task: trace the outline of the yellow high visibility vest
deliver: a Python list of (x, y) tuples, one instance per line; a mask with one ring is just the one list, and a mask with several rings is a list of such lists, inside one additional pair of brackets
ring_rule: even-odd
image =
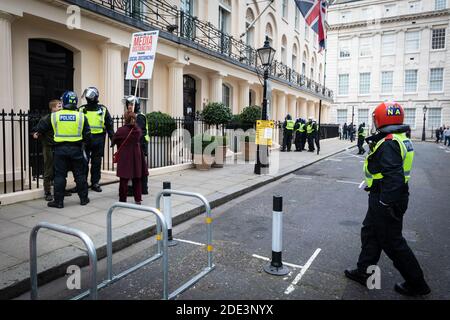
[(81, 111), (69, 110), (64, 109), (57, 112), (51, 114), (51, 121), (54, 132), (54, 141), (58, 143), (63, 142), (75, 142), (83, 140), (82, 133), (84, 125), (84, 115)]
[(305, 124), (301, 123), (299, 125), (299, 129), (298, 127), (297, 131), (302, 133), (305, 132)]
[(314, 129), (313, 131), (313, 124), (311, 123), (312, 124), (307, 124), (306, 127), (307, 134), (309, 134), (313, 133)]
[[(410, 139), (406, 137), (406, 133), (396, 133), (392, 134), (393, 140), (399, 144), (403, 161), (403, 166), (405, 181), (406, 184), (409, 181), (411, 173), (414, 156), (414, 152), (412, 143)], [(364, 170), (366, 183), (368, 187), (372, 187), (373, 181), (374, 180), (384, 179), (382, 173), (371, 173), (368, 169), (368, 163), (370, 158), (387, 139), (385, 138), (377, 143), (373, 149), (366, 158), (364, 164)]]
[[(105, 124), (106, 111), (106, 107), (99, 105), (99, 109), (95, 111), (91, 111), (87, 110), (85, 114), (87, 118), (91, 129), (91, 133), (94, 134), (99, 134), (104, 132)], [(83, 113), (86, 107), (84, 106), (80, 108), (81, 113), (82, 111)]]
[(145, 114), (144, 114), (140, 112), (139, 114), (144, 116), (146, 120), (146, 128), (147, 134), (145, 135), (145, 139), (148, 143), (150, 141), (149, 132), (149, 127), (148, 120)]
[(286, 120), (286, 129), (292, 131), (294, 129), (295, 123), (293, 120)]

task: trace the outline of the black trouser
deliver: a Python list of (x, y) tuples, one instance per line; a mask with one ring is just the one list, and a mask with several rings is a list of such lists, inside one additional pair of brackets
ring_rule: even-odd
[(284, 132), (283, 143), (282, 150), (286, 150), (286, 146), (288, 151), (291, 151), (292, 137), (292, 130), (285, 130)]
[(51, 185), (53, 181), (54, 177), (54, 171), (53, 154), (53, 150), (52, 146), (44, 144), (42, 145), (43, 149), (44, 169), (44, 191), (46, 194), (51, 192)]
[(82, 151), (81, 146), (71, 145), (57, 145), (54, 149), (54, 194), (55, 202), (63, 203), (66, 184), (67, 172), (72, 169), (78, 194), (81, 200), (88, 197), (88, 187), (85, 172), (85, 162)]
[(359, 150), (359, 154), (361, 154), (365, 153), (365, 149), (363, 147), (364, 141), (364, 137), (358, 136), (358, 141), (357, 145)]
[(308, 145), (308, 150), (311, 151), (315, 151), (314, 144), (315, 143), (314, 140), (314, 134), (309, 134), (307, 135)]
[(88, 176), (89, 166), (89, 160), (91, 164), (91, 175), (90, 179), (91, 181), (91, 185), (99, 184), (101, 176), (101, 168), (102, 158), (104, 154), (105, 134), (93, 134), (90, 147), (86, 149), (86, 153), (88, 161), (86, 168), (86, 177)]
[(413, 286), (422, 287), (425, 282), (423, 272), (415, 256), (402, 235), (403, 220), (403, 216), (407, 209), (409, 197), (409, 193), (405, 192), (400, 201), (394, 205), (394, 212), (391, 214), (388, 209), (379, 203), (379, 193), (369, 193), (369, 206), (361, 231), (362, 250), (359, 257), (358, 264), (358, 269), (362, 272), (366, 272), (368, 267), (372, 265), (377, 265), (382, 251), (392, 260), (394, 265), (409, 284)]
[(295, 137), (295, 141), (294, 141), (295, 143), (296, 151), (302, 151), (302, 142), (301, 144), (302, 140), (302, 133), (298, 131), (296, 131)]
[(304, 133), (301, 133), (301, 150), (306, 150), (305, 148), (306, 144), (307, 136), (306, 132), (302, 132)]

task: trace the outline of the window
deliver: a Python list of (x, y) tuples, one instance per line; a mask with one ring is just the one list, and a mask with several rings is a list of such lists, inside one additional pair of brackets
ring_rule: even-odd
[(273, 31), (272, 26), (268, 23), (266, 26), (266, 36), (268, 37), (270, 46), (274, 47), (273, 46)]
[(346, 123), (347, 119), (347, 113), (348, 113), (347, 109), (338, 109), (337, 112), (337, 122), (338, 124), (342, 124)]
[(442, 125), (441, 120), (442, 109), (440, 108), (429, 108), (428, 111), (428, 128), (435, 129), (441, 126)]
[(365, 72), (367, 73), (360, 73), (359, 84), (359, 94), (369, 94), (370, 92), (370, 75), (372, 74)]
[(446, 9), (446, 0), (435, 0), (435, 10), (439, 10)]
[(418, 71), (419, 70), (405, 70), (405, 87), (404, 92), (407, 93), (413, 93), (417, 92)]
[(431, 68), (430, 73), (430, 79), (429, 88), (430, 92), (442, 92), (443, 90), (443, 77), (444, 69), (442, 68)]
[(410, 125), (411, 129), (414, 129), (416, 125), (416, 109), (414, 108), (406, 108), (404, 109), (405, 113), (404, 124)]
[(303, 54), (302, 69), (302, 74), (306, 76), (306, 71), (307, 59), (308, 59), (306, 51)]
[(299, 30), (300, 28), (300, 12), (296, 4), (295, 9), (295, 25), (294, 25), (296, 30)]
[[(141, 105), (141, 109), (143, 113), (146, 113), (150, 111), (149, 109), (148, 102), (149, 80), (140, 80), (138, 85), (137, 96), (139, 96)], [(124, 94), (126, 96), (135, 95), (136, 89), (136, 81), (134, 80), (127, 80), (125, 79), (126, 77), (127, 63), (124, 63)]]
[(350, 40), (342, 40), (341, 42), (340, 40), (339, 58), (348, 58), (351, 56), (350, 49)]
[(297, 71), (297, 55), (298, 53), (297, 46), (298, 45), (294, 44), (292, 52), (292, 69), (296, 71)]
[(226, 84), (222, 84), (222, 101), (226, 106), (231, 108), (231, 88), (227, 85)]
[(408, 3), (409, 13), (419, 13), (421, 10), (421, 1), (419, 0), (415, 0), (417, 1), (411, 1)]
[(358, 109), (358, 124), (366, 123), (364, 124), (368, 125), (369, 115), (369, 109)]
[(394, 4), (388, 4), (390, 5), (385, 5), (384, 8), (384, 15), (388, 17), (388, 16), (392, 16), (396, 15), (396, 5)]
[(247, 47), (246, 50), (246, 54), (248, 61), (253, 61), (254, 57), (253, 56), (252, 48), (255, 47), (255, 39), (254, 41), (255, 35), (255, 27), (253, 26), (249, 29), (248, 29), (250, 25), (251, 25), (255, 18), (253, 12), (250, 8), (247, 9), (246, 18), (246, 31), (247, 29), (246, 38), (246, 43)]
[(383, 34), (382, 37), (382, 55), (391, 55), (395, 54), (396, 44), (396, 34), (391, 33), (389, 34)]
[(371, 56), (372, 54), (372, 49), (371, 44), (372, 38), (370, 37), (362, 37), (364, 38), (360, 38), (360, 57), (364, 57)]
[(281, 62), (286, 65), (287, 63), (287, 41), (286, 36), (283, 35), (282, 39), (281, 50)]
[(339, 95), (348, 95), (349, 87), (349, 74), (340, 74), (339, 77), (339, 82), (338, 86), (339, 90), (338, 89)]
[(381, 93), (392, 93), (393, 85), (393, 71), (383, 71), (381, 75)]
[(288, 17), (288, 1), (286, 0), (282, 0), (282, 14), (283, 18), (287, 19)]
[(413, 53), (419, 51), (420, 47), (420, 31), (412, 31), (410, 32), (406, 32), (405, 35), (405, 52), (408, 53)]
[(349, 11), (345, 11), (347, 12), (342, 12), (341, 15), (341, 22), (343, 23), (348, 22), (351, 18), (351, 12)]
[(432, 49), (434, 50), (441, 49), (445, 49), (445, 43), (446, 33), (446, 29), (444, 28), (440, 28), (438, 29), (433, 29), (432, 32)]
[(182, 0), (181, 3), (181, 10), (186, 13), (187, 13), (192, 16), (194, 15), (194, 0)]

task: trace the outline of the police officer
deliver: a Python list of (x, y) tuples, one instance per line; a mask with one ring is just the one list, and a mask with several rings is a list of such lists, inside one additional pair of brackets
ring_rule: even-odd
[[(105, 136), (107, 131), (110, 141), (114, 135), (113, 120), (107, 108), (103, 105), (99, 103), (99, 92), (97, 88), (93, 87), (89, 87), (84, 90), (82, 97), (86, 99), (87, 104), (80, 107), (79, 110), (85, 114), (88, 120), (90, 127), (92, 136), (91, 145), (86, 149), (86, 153), (88, 160), (88, 164), (91, 160), (91, 190), (98, 192), (103, 192), (99, 184), (101, 176), (101, 166), (102, 158), (104, 155), (104, 150)], [(86, 177), (88, 174), (89, 167), (86, 166)]]
[(406, 136), (409, 126), (403, 125), (404, 117), (404, 110), (398, 103), (382, 103), (375, 110), (373, 114), (374, 124), (378, 133), (366, 139), (370, 148), (370, 152), (365, 161), (364, 168), (366, 179), (366, 191), (369, 191), (369, 207), (361, 230), (362, 250), (355, 270), (345, 270), (345, 276), (366, 286), (367, 280), (370, 275), (366, 272), (369, 266), (377, 265), (382, 251), (390, 258), (405, 280), (405, 282), (396, 284), (394, 288), (398, 292), (405, 295), (424, 295), (430, 293), (430, 289), (425, 281), (422, 270), (416, 258), (402, 235), (403, 217), (407, 208), (409, 197), (409, 189), (408, 182), (410, 178), (414, 154), (413, 146), (411, 142)]
[[(136, 118), (136, 123), (142, 131), (142, 135), (140, 143), (142, 152), (143, 152), (144, 156), (148, 156), (148, 143), (150, 139), (149, 136), (147, 120), (146, 116), (141, 112), (140, 105), (140, 101), (139, 97), (133, 96), (128, 96), (125, 100), (125, 105), (127, 110), (135, 113), (137, 117)], [(148, 176), (142, 176), (142, 194), (147, 195), (148, 193)], [(133, 191), (129, 186), (128, 193), (129, 197), (133, 195)]]
[(288, 114), (285, 119), (284, 123), (283, 124), (283, 139), (282, 152), (286, 151), (290, 152), (291, 150), (292, 141), (292, 137), (294, 130), (295, 123), (292, 119), (291, 115), (289, 114)]
[(295, 144), (296, 150), (297, 152), (301, 152), (303, 149), (304, 145), (302, 144), (303, 136), (305, 132), (305, 126), (304, 121), (300, 118), (299, 118), (296, 123), (294, 128), (295, 134), (296, 132), (295, 139)]
[(77, 111), (78, 98), (75, 92), (70, 91), (66, 91), (61, 98), (63, 109), (59, 111), (52, 113), (48, 120), (40, 122), (37, 127), (38, 134), (44, 134), (49, 131), (53, 130), (55, 144), (54, 147), (54, 201), (48, 202), (48, 207), (60, 208), (64, 208), (64, 198), (67, 173), (70, 168), (73, 172), (81, 205), (89, 204), (88, 191), (85, 168), (85, 161), (82, 148), (83, 143), (89, 146), (91, 139), (91, 133), (87, 117), (81, 112)]
[(308, 143), (308, 152), (314, 152), (315, 150), (314, 146), (315, 130), (315, 126), (313, 122), (313, 120), (311, 117), (308, 120), (307, 124), (306, 122), (306, 131)]
[(365, 150), (363, 146), (365, 137), (365, 123), (363, 123), (359, 125), (358, 132), (358, 140), (357, 145), (359, 150), (358, 154), (360, 155), (365, 153)]

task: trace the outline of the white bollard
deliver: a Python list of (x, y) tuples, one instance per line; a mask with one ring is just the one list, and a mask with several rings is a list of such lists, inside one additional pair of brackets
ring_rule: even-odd
[(263, 268), (267, 273), (280, 276), (285, 275), (289, 273), (289, 269), (283, 265), (282, 260), (282, 242), (283, 238), (282, 231), (283, 220), (282, 203), (282, 196), (273, 196), (273, 209), (272, 232), (272, 259), (270, 263)]

